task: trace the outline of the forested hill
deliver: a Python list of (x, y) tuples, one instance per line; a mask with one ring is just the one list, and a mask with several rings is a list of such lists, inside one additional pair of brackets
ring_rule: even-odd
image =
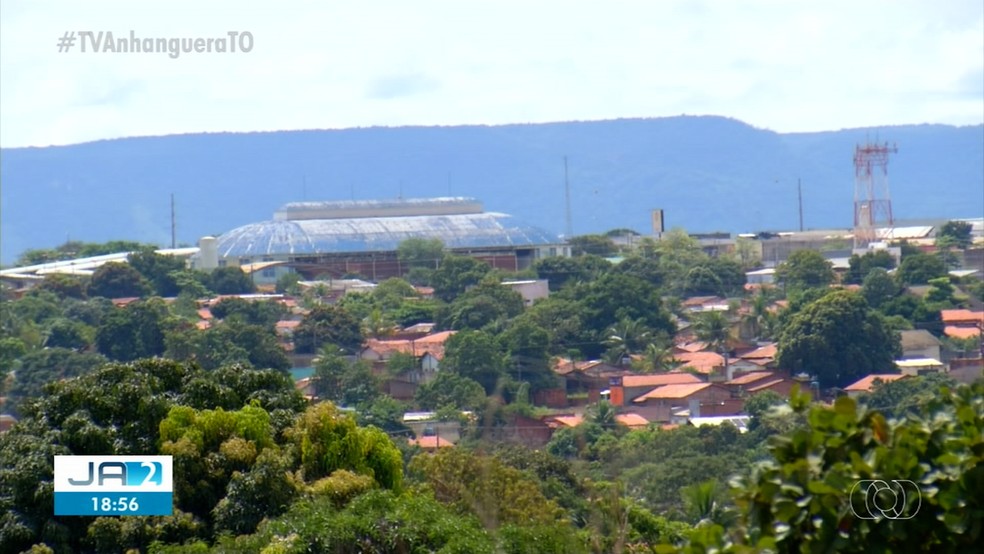
[(851, 226), (854, 145), (870, 138), (899, 145), (889, 167), (895, 215), (900, 218), (943, 217), (980, 217), (984, 211), (984, 126), (962, 127), (923, 125), (783, 135), (720, 117), (683, 117), (497, 126), (375, 128), (235, 134), (205, 134), (121, 139), (60, 147), (3, 149), (0, 167), (0, 258), (9, 264), (26, 248), (52, 247), (69, 239), (91, 241), (128, 239), (165, 244), (170, 242), (169, 193), (176, 194), (178, 242), (193, 243), (203, 234), (217, 234), (239, 225), (270, 218), (276, 208), (287, 201), (439, 196), (474, 196), (484, 201), (486, 209), (509, 213), (559, 234), (565, 231), (564, 156), (567, 160), (575, 235), (626, 226), (649, 233), (649, 210), (665, 208), (667, 225), (695, 231), (746, 231), (791, 229), (797, 226), (797, 178), (802, 180), (805, 224), (809, 228)]

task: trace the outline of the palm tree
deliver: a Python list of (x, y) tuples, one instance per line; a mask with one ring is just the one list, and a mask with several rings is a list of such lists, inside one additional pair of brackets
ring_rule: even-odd
[(641, 361), (635, 365), (636, 369), (644, 373), (650, 373), (670, 371), (679, 361), (674, 358), (672, 347), (660, 341), (648, 344), (643, 352), (643, 357)]
[(604, 344), (609, 347), (605, 355), (606, 361), (615, 365), (622, 365), (625, 358), (640, 351), (649, 342), (650, 332), (641, 319), (631, 319), (624, 316), (618, 323), (607, 330)]
[(681, 493), (686, 509), (687, 514), (694, 524), (699, 525), (705, 522), (710, 522), (727, 527), (736, 520), (734, 512), (725, 507), (718, 501), (719, 491), (719, 485), (716, 480), (712, 479), (703, 482), (681, 488)]
[(726, 348), (726, 344), (730, 333), (730, 323), (724, 313), (717, 311), (699, 313), (694, 324), (694, 328), (698, 339), (706, 343), (713, 351), (722, 351)]
[(614, 429), (617, 423), (615, 409), (607, 400), (602, 400), (593, 406), (590, 412), (590, 417), (591, 421), (606, 429)]

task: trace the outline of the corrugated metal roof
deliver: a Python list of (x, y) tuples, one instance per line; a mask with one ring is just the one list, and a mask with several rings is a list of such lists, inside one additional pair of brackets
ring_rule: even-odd
[(255, 223), (240, 227), (223, 234), (217, 240), (217, 249), (220, 257), (244, 257), (293, 254), (395, 251), (400, 243), (408, 238), (439, 239), (449, 248), (519, 247), (558, 244), (562, 242), (557, 236), (544, 230), (516, 222), (507, 214), (488, 212), (471, 214), (300, 220), (296, 221), (274, 220)]

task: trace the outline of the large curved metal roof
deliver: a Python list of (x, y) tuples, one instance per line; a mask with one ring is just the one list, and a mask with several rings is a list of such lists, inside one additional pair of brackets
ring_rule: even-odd
[(563, 242), (557, 236), (544, 230), (517, 222), (508, 215), (492, 212), (467, 214), (329, 219), (273, 220), (245, 225), (223, 234), (216, 240), (219, 257), (248, 257), (293, 254), (395, 251), (400, 243), (408, 238), (439, 239), (450, 249), (505, 247), (524, 247), (557, 244)]

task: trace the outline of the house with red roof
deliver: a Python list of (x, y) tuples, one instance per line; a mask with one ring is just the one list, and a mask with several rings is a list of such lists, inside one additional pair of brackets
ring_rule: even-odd
[(610, 401), (615, 406), (631, 406), (633, 401), (638, 397), (658, 387), (673, 384), (686, 384), (703, 383), (702, 379), (691, 373), (683, 372), (671, 372), (647, 375), (627, 375), (613, 378), (610, 382)]
[(633, 411), (648, 420), (654, 422), (670, 422), (677, 411), (681, 409), (689, 410), (688, 416), (711, 415), (731, 415), (723, 412), (740, 413), (742, 401), (735, 401), (727, 387), (717, 384), (700, 382), (702, 383), (685, 383), (660, 386), (632, 400)]

